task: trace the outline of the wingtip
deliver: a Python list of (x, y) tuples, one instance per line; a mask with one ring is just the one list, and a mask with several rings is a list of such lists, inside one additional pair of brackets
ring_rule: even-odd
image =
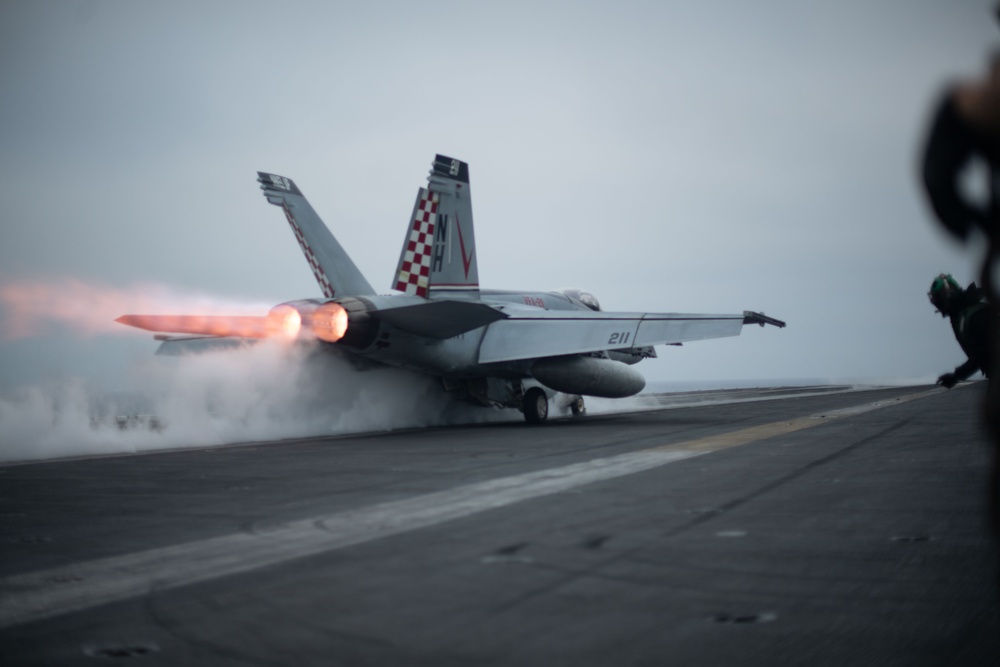
[(786, 322), (765, 315), (765, 314), (752, 311), (744, 311), (744, 324), (757, 324), (762, 327), (769, 324), (778, 328), (783, 328), (786, 326)]

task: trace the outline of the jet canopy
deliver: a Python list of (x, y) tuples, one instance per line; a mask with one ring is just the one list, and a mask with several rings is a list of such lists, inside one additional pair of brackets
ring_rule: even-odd
[(601, 311), (600, 305), (596, 297), (591, 293), (575, 288), (569, 288), (560, 290), (562, 294), (570, 298), (578, 301), (593, 311)]

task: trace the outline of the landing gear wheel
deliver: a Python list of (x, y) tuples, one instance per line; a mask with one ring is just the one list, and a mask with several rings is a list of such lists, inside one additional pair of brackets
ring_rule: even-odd
[(523, 400), (523, 411), (526, 422), (531, 423), (537, 423), (544, 422), (548, 415), (548, 399), (544, 391), (538, 387), (531, 387), (525, 394)]
[(571, 411), (574, 416), (581, 416), (586, 413), (586, 409), (583, 396), (578, 396), (571, 402), (570, 407)]

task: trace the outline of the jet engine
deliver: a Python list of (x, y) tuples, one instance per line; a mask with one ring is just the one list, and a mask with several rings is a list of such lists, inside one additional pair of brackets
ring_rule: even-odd
[(377, 308), (367, 299), (348, 297), (329, 301), (307, 300), (288, 302), (277, 306), (270, 311), (267, 317), (268, 336), (280, 336), (288, 338), (315, 338), (328, 343), (336, 343), (362, 349), (367, 348), (375, 340), (380, 325), (370, 316)]
[(266, 316), (193, 315), (154, 315), (128, 314), (115, 319), (119, 323), (159, 333), (188, 334), (204, 336), (260, 339), (265, 338), (319, 340), (364, 349), (374, 342), (379, 332), (379, 324), (371, 315), (378, 307), (367, 299), (350, 297), (336, 300), (324, 301), (312, 299), (288, 302), (274, 306)]
[(624, 363), (605, 358), (582, 356), (566, 356), (540, 359), (531, 366), (531, 373), (539, 382), (552, 389), (569, 394), (575, 394), (611, 398), (621, 398), (639, 393), (645, 386), (645, 380), (641, 373)]

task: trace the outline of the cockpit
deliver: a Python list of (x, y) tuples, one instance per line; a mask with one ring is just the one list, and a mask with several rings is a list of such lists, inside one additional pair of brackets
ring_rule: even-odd
[(561, 293), (571, 299), (579, 302), (588, 308), (594, 311), (601, 311), (600, 305), (596, 297), (591, 293), (575, 288), (570, 288), (568, 289), (559, 290)]

